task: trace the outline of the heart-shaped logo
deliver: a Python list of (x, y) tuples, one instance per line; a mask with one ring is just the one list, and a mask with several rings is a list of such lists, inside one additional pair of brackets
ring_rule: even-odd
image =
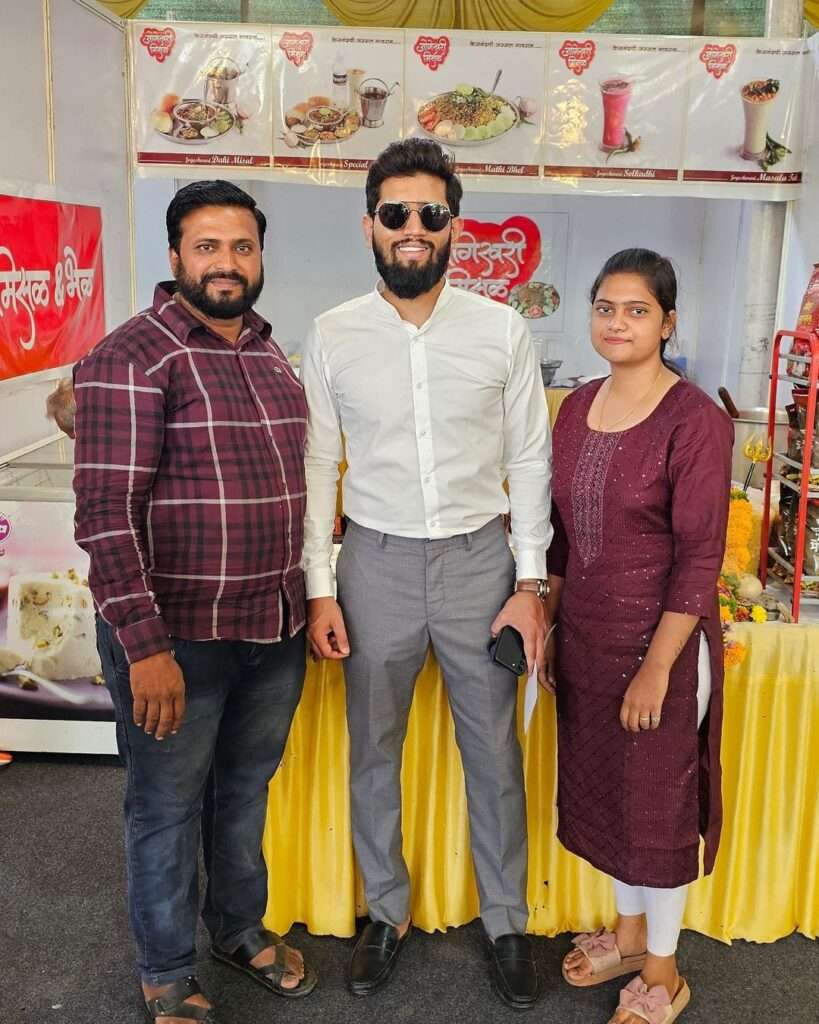
[(530, 281), (541, 260), (541, 235), (537, 224), (528, 217), (517, 215), (498, 223), (464, 219), (462, 232), (452, 247), (449, 268), (450, 283), (485, 295), (505, 304), (513, 288)]
[(168, 27), (160, 28), (146, 27), (140, 37), (140, 42), (147, 50), (149, 55), (159, 63), (163, 63), (172, 52), (175, 42), (175, 29)]
[(709, 43), (702, 48), (699, 55), (699, 60), (704, 64), (706, 69), (715, 79), (719, 79), (728, 73), (735, 61), (737, 53), (736, 46), (732, 44), (720, 45)]
[(278, 46), (285, 54), (288, 60), (297, 67), (301, 67), (309, 57), (314, 44), (314, 35), (308, 31), (297, 33), (287, 31), (283, 33)]
[(449, 37), (445, 36), (434, 37), (428, 36), (419, 36), (416, 40), (413, 49), (424, 65), (433, 71), (437, 70), (445, 61), (449, 53), (450, 47)]
[(570, 40), (564, 41), (559, 50), (559, 55), (564, 61), (568, 69), (578, 76), (582, 75), (590, 66), (596, 54), (596, 45), (594, 41), (588, 39), (584, 41)]

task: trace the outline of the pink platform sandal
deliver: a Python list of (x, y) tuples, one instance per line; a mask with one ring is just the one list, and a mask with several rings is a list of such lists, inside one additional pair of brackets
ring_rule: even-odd
[(614, 933), (600, 927), (596, 932), (579, 934), (572, 939), (572, 943), (582, 952), (591, 965), (591, 974), (576, 979), (571, 976), (564, 960), (562, 970), (564, 981), (575, 987), (591, 987), (628, 973), (641, 971), (646, 961), (646, 952), (628, 956), (622, 956), (616, 942), (616, 937)]
[[(633, 979), (620, 993), (620, 999), (618, 1010), (626, 1010), (634, 1016), (651, 1024), (670, 1024), (677, 1019), (690, 1001), (690, 990), (685, 980), (681, 978), (678, 990), (672, 1001), (667, 990), (663, 985), (648, 987), (639, 975)], [(616, 1012), (608, 1023), (615, 1024)]]

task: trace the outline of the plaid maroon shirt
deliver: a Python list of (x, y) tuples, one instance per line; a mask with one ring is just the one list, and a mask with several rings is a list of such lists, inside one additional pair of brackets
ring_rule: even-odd
[(172, 646), (172, 635), (194, 640), (237, 639), (263, 642), (280, 640), (285, 601), (291, 637), (304, 625), (305, 615), (304, 583), (301, 568), (305, 487), (303, 456), (308, 411), (301, 386), (271, 334), (270, 325), (254, 312), (245, 313), (243, 332), (234, 348), (173, 300), (174, 284), (164, 283), (156, 287), (153, 305), (106, 336), (74, 369), (77, 409), (74, 489), (76, 494), (76, 540), (91, 555), (90, 584), (99, 614), (114, 627), (131, 663)]

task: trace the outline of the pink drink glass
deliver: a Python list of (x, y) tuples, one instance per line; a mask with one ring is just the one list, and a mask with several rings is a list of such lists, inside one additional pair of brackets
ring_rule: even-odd
[(626, 114), (632, 90), (632, 83), (622, 78), (611, 78), (600, 83), (604, 115), (603, 141), (600, 148), (607, 152), (620, 148), (624, 143)]

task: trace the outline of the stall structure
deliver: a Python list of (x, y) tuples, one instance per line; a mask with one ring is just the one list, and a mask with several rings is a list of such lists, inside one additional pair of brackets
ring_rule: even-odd
[[(738, 39), (264, 25), (118, 21), (89, 0), (52, 0), (46, 5), (16, 5), (13, 28), (0, 39), (0, 74), (28, 75), (29, 122), (43, 129), (32, 145), (20, 129), (0, 195), (101, 209), (105, 328), (148, 304), (155, 281), (168, 277), (163, 212), (178, 184), (197, 177), (237, 179), (254, 194), (271, 222), (265, 257), (268, 286), (258, 306), (295, 362), (312, 317), (373, 285), (371, 254), (359, 240), (365, 170), (381, 149), (396, 136), (434, 137), (453, 152), (464, 180), (466, 231), (452, 251), (451, 282), (513, 306), (528, 320), (541, 359), (551, 412), (569, 388), (603, 370), (587, 346), (587, 288), (605, 258), (618, 247), (648, 245), (674, 257), (681, 281), (681, 361), (694, 381), (715, 395), (720, 384), (763, 407), (775, 327), (791, 328), (815, 251), (816, 177), (814, 52), (803, 38)], [(819, 806), (815, 767), (819, 762), (819, 628), (809, 625), (737, 623), (733, 629), (747, 656), (727, 672), (724, 759), (726, 819), (723, 845), (715, 875), (695, 885), (685, 923), (710, 936), (770, 941), (793, 930), (819, 934)], [(271, 873), (268, 924), (282, 932), (299, 920), (316, 932), (350, 935), (362, 906), (350, 841), (343, 677), (337, 665), (310, 665), (283, 765), (271, 785), (265, 849)], [(62, 593), (82, 620), (86, 562), (70, 543), (72, 450), (41, 417), (45, 394), (69, 367), (55, 357), (46, 374), (21, 361), (19, 323), (13, 333), (0, 300), (0, 354), (17, 374), (0, 383), (0, 410), (12, 429), (0, 445), (0, 587), (7, 633), (21, 636), (22, 598)], [(431, 656), (418, 681), (404, 763), (405, 852), (413, 879), (415, 923), (429, 930), (467, 922), (477, 914), (460, 765), (441, 673)], [(600, 875), (560, 849), (554, 838), (554, 708), (544, 695), (523, 740), (529, 808), (531, 930), (544, 934), (594, 927), (611, 916), (610, 896)], [(113, 751), (113, 722), (91, 665), (79, 674), (30, 689), (13, 670), (0, 678), (0, 694), (28, 707), (11, 715), (0, 699), (0, 748)], [(30, 538), (26, 564), (3, 561), (20, 537)], [(83, 732), (63, 692), (85, 697)], [(44, 679), (50, 662), (39, 653), (25, 670)], [(55, 660), (77, 666), (81, 643)], [(82, 342), (96, 342), (97, 320)], [(92, 697), (102, 717), (92, 722)]]
[[(46, 399), (59, 379), (70, 375), (73, 363), (134, 309), (132, 164), (129, 159), (125, 24), (99, 5), (85, 0), (51, 0), (47, 3), (5, 4), (0, 42), (0, 84), (17, 111), (6, 129), (0, 164), (0, 749), (115, 753), (113, 710), (105, 688), (99, 685), (91, 595), (85, 582), (88, 560), (73, 541), (73, 445), (46, 416)], [(36, 630), (29, 613), (34, 606), (45, 611)]]

